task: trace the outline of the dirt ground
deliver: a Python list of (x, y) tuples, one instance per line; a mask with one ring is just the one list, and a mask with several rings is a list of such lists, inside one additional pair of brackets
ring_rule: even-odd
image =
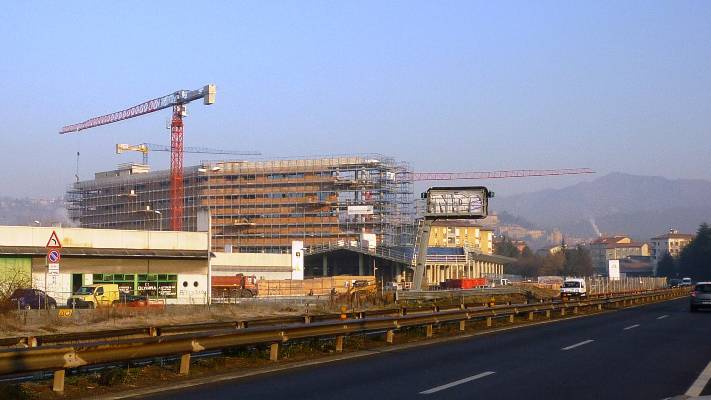
[[(339, 299), (333, 302), (323, 302), (312, 304), (281, 302), (247, 302), (239, 304), (211, 305), (176, 305), (163, 308), (108, 308), (92, 310), (82, 309), (73, 310), (72, 315), (68, 317), (59, 317), (57, 310), (45, 310), (13, 311), (0, 314), (0, 338), (9, 337), (37, 336), (47, 334), (81, 332), (184, 324), (193, 323), (228, 321), (266, 317), (312, 314), (316, 315), (338, 311), (341, 305), (346, 305), (349, 310), (354, 309), (364, 310), (395, 306), (388, 297), (374, 301), (367, 301), (357, 306)], [(558, 291), (530, 287), (527, 295), (472, 296), (461, 299), (441, 300), (436, 303), (442, 305), (457, 302), (489, 304), (493, 299), (496, 304), (519, 303), (549, 299), (558, 296)], [(412, 306), (432, 304), (425, 302), (402, 304), (402, 306)]]

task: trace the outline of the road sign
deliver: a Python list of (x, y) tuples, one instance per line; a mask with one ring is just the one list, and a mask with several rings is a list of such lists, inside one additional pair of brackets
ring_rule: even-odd
[(619, 260), (609, 260), (608, 263), (608, 275), (610, 280), (620, 280), (620, 269)]
[(62, 248), (61, 242), (60, 241), (56, 233), (56, 231), (53, 231), (46, 245), (46, 248)]
[(60, 272), (60, 267), (58, 263), (52, 263), (48, 264), (48, 275), (53, 276), (58, 276)]
[(47, 259), (49, 264), (56, 264), (61, 260), (61, 256), (60, 252), (56, 249), (51, 249), (47, 254)]
[(61, 317), (71, 317), (73, 314), (73, 309), (59, 309), (58, 312), (58, 316)]

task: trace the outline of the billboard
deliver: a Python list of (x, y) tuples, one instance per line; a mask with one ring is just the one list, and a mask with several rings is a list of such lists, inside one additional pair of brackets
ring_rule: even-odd
[(291, 264), (292, 268), (291, 277), (292, 280), (304, 280), (304, 256), (303, 249), (304, 245), (303, 241), (292, 241), (291, 256)]
[(610, 280), (619, 280), (620, 278), (620, 271), (619, 260), (609, 260), (608, 263), (608, 276)]
[(347, 214), (350, 215), (371, 215), (374, 213), (374, 209), (372, 205), (356, 205), (354, 206), (348, 206), (347, 209)]
[(426, 211), (425, 216), (429, 218), (458, 219), (478, 219), (485, 218), (488, 214), (488, 203), (489, 193), (486, 187), (476, 187), (430, 188), (426, 193)]

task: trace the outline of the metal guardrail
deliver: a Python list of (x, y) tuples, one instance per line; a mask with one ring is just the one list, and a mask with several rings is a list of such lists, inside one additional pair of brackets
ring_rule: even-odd
[[(467, 321), (485, 319), (489, 327), (493, 318), (509, 318), (512, 323), (515, 316), (527, 314), (530, 321), (535, 313), (545, 312), (548, 318), (556, 310), (563, 315), (571, 308), (575, 314), (579, 307), (597, 307), (601, 310), (605, 304), (622, 304), (661, 300), (680, 296), (689, 292), (685, 289), (651, 290), (645, 293), (568, 302), (469, 308), (465, 305), (456, 305), (444, 308), (430, 307), (386, 310), (396, 315), (377, 315), (361, 313), (350, 318), (333, 321), (315, 321), (307, 319), (297, 322), (283, 324), (279, 319), (279, 325), (251, 326), (240, 327), (228, 322), (222, 329), (214, 326), (208, 331), (141, 338), (111, 340), (72, 345), (61, 344), (26, 348), (19, 348), (0, 350), (0, 375), (40, 371), (54, 371), (54, 391), (63, 391), (65, 369), (97, 364), (118, 362), (155, 357), (180, 355), (180, 374), (188, 374), (191, 354), (206, 351), (247, 345), (270, 344), (270, 359), (277, 360), (279, 344), (293, 340), (324, 337), (336, 337), (336, 351), (342, 351), (344, 336), (361, 333), (386, 331), (388, 343), (392, 343), (395, 331), (405, 327), (425, 326), (428, 337), (432, 336), (433, 325), (457, 322), (463, 331)], [(195, 328), (204, 329), (205, 325), (193, 324)]]
[(448, 299), (455, 299), (470, 296), (481, 295), (485, 296), (490, 295), (499, 295), (524, 294), (528, 291), (522, 288), (512, 287), (508, 287), (490, 288), (485, 288), (464, 289), (446, 290), (422, 291), (397, 291), (396, 296), (397, 300), (425, 300)]

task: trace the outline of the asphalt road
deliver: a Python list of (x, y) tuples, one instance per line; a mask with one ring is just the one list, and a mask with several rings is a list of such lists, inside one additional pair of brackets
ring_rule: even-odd
[[(153, 399), (233, 399), (237, 398), (270, 399), (390, 399), (408, 398), (439, 399), (660, 399), (685, 393), (711, 361), (711, 312), (692, 313), (688, 312), (688, 300), (684, 299), (598, 315), (399, 351), (387, 352), (370, 357), (342, 361), (306, 368), (190, 388), (149, 397)], [(711, 393), (710, 387), (705, 388), (703, 394)]]

